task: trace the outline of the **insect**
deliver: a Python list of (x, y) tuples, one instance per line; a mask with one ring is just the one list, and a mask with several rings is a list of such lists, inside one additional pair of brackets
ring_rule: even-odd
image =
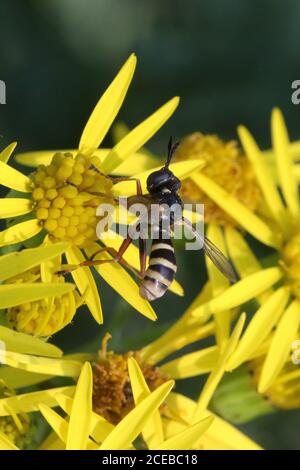
[[(140, 295), (149, 301), (155, 300), (163, 296), (170, 286), (175, 276), (177, 269), (176, 259), (172, 241), (172, 233), (176, 224), (184, 224), (202, 246), (205, 253), (220, 271), (232, 282), (236, 282), (236, 275), (230, 262), (216, 246), (205, 236), (199, 233), (188, 219), (182, 216), (182, 210), (179, 216), (168, 210), (176, 205), (184, 207), (178, 192), (182, 184), (169, 168), (172, 157), (179, 143), (173, 144), (170, 138), (168, 145), (168, 151), (165, 165), (159, 170), (152, 172), (148, 177), (146, 182), (148, 194), (143, 194), (140, 180), (132, 178), (113, 178), (106, 175), (102, 175), (112, 179), (113, 183), (129, 180), (135, 180), (137, 189), (136, 194), (127, 198), (127, 206), (129, 210), (134, 203), (140, 203), (150, 209), (153, 205), (157, 205), (161, 211), (152, 241), (148, 266), (146, 266), (147, 261), (146, 238), (138, 237), (139, 248), (140, 268), (139, 272), (133, 268), (124, 260), (123, 256), (133, 239), (129, 234), (123, 241), (118, 251), (108, 247), (99, 250), (92, 259), (83, 262), (78, 266), (90, 266), (104, 263), (110, 261), (94, 259), (96, 255), (102, 251), (108, 251), (113, 257), (112, 261), (119, 262), (132, 271), (141, 279), (140, 290)], [(139, 229), (142, 222), (138, 220), (135, 228)], [(60, 271), (60, 274), (65, 274), (71, 270)], [(164, 223), (168, 217), (168, 224)], [(102, 174), (98, 169), (93, 169)]]

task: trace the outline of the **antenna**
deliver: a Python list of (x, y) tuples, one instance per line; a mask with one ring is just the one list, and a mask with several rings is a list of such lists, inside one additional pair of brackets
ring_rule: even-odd
[(173, 144), (173, 141), (172, 136), (171, 136), (168, 143), (168, 150), (166, 163), (164, 167), (164, 168), (168, 168), (170, 164), (170, 163), (175, 151), (179, 145), (179, 142), (177, 142)]

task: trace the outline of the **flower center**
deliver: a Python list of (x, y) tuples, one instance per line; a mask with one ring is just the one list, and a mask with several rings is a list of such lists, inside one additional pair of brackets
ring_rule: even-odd
[[(29, 447), (32, 441), (34, 428), (33, 427), (30, 420), (29, 415), (24, 413), (16, 414), (12, 413), (12, 415), (0, 417), (0, 431), (4, 433), (11, 442), (21, 449), (25, 449)], [(0, 398), (7, 398), (11, 396), (15, 395), (15, 392), (7, 387), (4, 381), (0, 380)]]
[(288, 284), (290, 284), (294, 296), (300, 299), (300, 232), (298, 232), (290, 239), (283, 249), (281, 262), (286, 273), (286, 280)]
[[(72, 319), (76, 312), (76, 308), (80, 302), (79, 294), (75, 291), (69, 293), (49, 298), (42, 299), (37, 301), (29, 302), (16, 306), (12, 307), (7, 310), (7, 318), (12, 328), (18, 331), (32, 335), (45, 336), (50, 336), (66, 326)], [(37, 267), (8, 280), (7, 283), (28, 283), (41, 282), (40, 269)], [(53, 275), (53, 282), (64, 282), (63, 276), (59, 276)]]
[(113, 203), (111, 192), (112, 182), (107, 178), (97, 172), (99, 162), (96, 157), (88, 157), (82, 154), (77, 154), (74, 158), (71, 153), (55, 153), (49, 166), (40, 165), (32, 177), (34, 185), (32, 197), (35, 202), (36, 216), (40, 223), (53, 239), (70, 241), (80, 247), (86, 247), (90, 241), (96, 240), (96, 227), (98, 220), (96, 216), (96, 210), (100, 203)]
[[(242, 154), (235, 141), (224, 142), (215, 135), (204, 135), (196, 131), (182, 140), (173, 159), (179, 161), (193, 159), (202, 159), (206, 164), (200, 172), (211, 179), (254, 213), (257, 209), (261, 200), (261, 192), (255, 180), (255, 177), (250, 164), (246, 157)], [(198, 202), (204, 204), (206, 221), (211, 223), (236, 225), (236, 222), (219, 207), (189, 178), (182, 182), (181, 194), (184, 202)]]
[(128, 371), (128, 358), (133, 357), (136, 359), (140, 366), (148, 386), (151, 391), (155, 390), (156, 388), (167, 380), (167, 377), (160, 372), (159, 368), (140, 361), (138, 352), (129, 352), (123, 355), (106, 351), (106, 345), (110, 336), (106, 335), (103, 341), (98, 363), (93, 365), (93, 410), (113, 424), (117, 424), (126, 415), (134, 408), (134, 401)]

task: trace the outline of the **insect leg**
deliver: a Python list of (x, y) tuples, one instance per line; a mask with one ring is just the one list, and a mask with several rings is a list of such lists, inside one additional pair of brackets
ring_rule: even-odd
[[(140, 180), (137, 178), (120, 177), (114, 178), (107, 175), (103, 175), (110, 179), (113, 183), (114, 184), (125, 181), (134, 181), (136, 182), (137, 196), (142, 196), (143, 194)], [(97, 196), (104, 196), (109, 197), (115, 201), (116, 203), (120, 203), (120, 199), (112, 196), (108, 196), (103, 193), (95, 192), (88, 193)]]
[[(106, 247), (96, 252), (91, 259), (86, 261), (81, 264), (81, 266), (89, 266), (89, 267), (111, 262), (115, 262), (119, 263), (132, 272), (136, 276), (139, 278), (141, 277), (139, 271), (132, 267), (123, 257), (123, 255), (128, 247), (132, 243), (132, 239), (128, 237), (128, 238), (124, 240), (119, 250), (115, 250), (114, 248), (110, 247)], [(111, 255), (113, 259), (107, 260), (98, 260), (94, 258), (101, 252), (107, 252)]]
[[(140, 269), (139, 271), (131, 266), (123, 257), (124, 254), (132, 242), (133, 240), (129, 235), (122, 243), (118, 251), (113, 248), (108, 247), (98, 250), (100, 251), (95, 252), (91, 259), (86, 261), (84, 265), (86, 266), (90, 266), (98, 264), (102, 264), (104, 262), (118, 262), (135, 274), (138, 278), (143, 279), (146, 269), (146, 262), (147, 256), (146, 245), (146, 241), (143, 237), (139, 237), (139, 249)], [(109, 253), (113, 256), (113, 260), (94, 260), (95, 256), (103, 251), (107, 251)], [(137, 225), (137, 230), (139, 229), (140, 225)]]
[(143, 195), (141, 183), (139, 179), (138, 178), (124, 177), (122, 177), (112, 178), (113, 184), (116, 184), (120, 182), (131, 181), (135, 181), (136, 183), (136, 188), (138, 197), (139, 196)]
[[(129, 270), (133, 272), (138, 278), (142, 278), (140, 272), (131, 266), (123, 257), (124, 254), (132, 242), (132, 238), (128, 236), (122, 243), (118, 251), (111, 247), (106, 247), (102, 248), (95, 252), (91, 258), (82, 262), (79, 264), (56, 272), (57, 275), (65, 275), (81, 267), (90, 267), (112, 262), (117, 262), (121, 264)], [(113, 258), (108, 260), (104, 260), (94, 259), (97, 255), (104, 252), (109, 253)]]
[(137, 190), (137, 195), (142, 195), (142, 189), (140, 180), (138, 178), (130, 177), (113, 177), (109, 175), (107, 175), (100, 170), (94, 165), (92, 165), (91, 168), (92, 169), (102, 176), (108, 179), (114, 184), (116, 184), (120, 182), (129, 181), (134, 181), (136, 182)]

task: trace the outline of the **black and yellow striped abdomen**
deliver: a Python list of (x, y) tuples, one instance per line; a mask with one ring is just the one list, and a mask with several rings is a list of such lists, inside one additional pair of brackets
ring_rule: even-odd
[(157, 240), (153, 240), (149, 260), (149, 264), (140, 287), (140, 295), (150, 301), (151, 301), (162, 297), (173, 281), (177, 270), (175, 254), (171, 239), (159, 239)]

